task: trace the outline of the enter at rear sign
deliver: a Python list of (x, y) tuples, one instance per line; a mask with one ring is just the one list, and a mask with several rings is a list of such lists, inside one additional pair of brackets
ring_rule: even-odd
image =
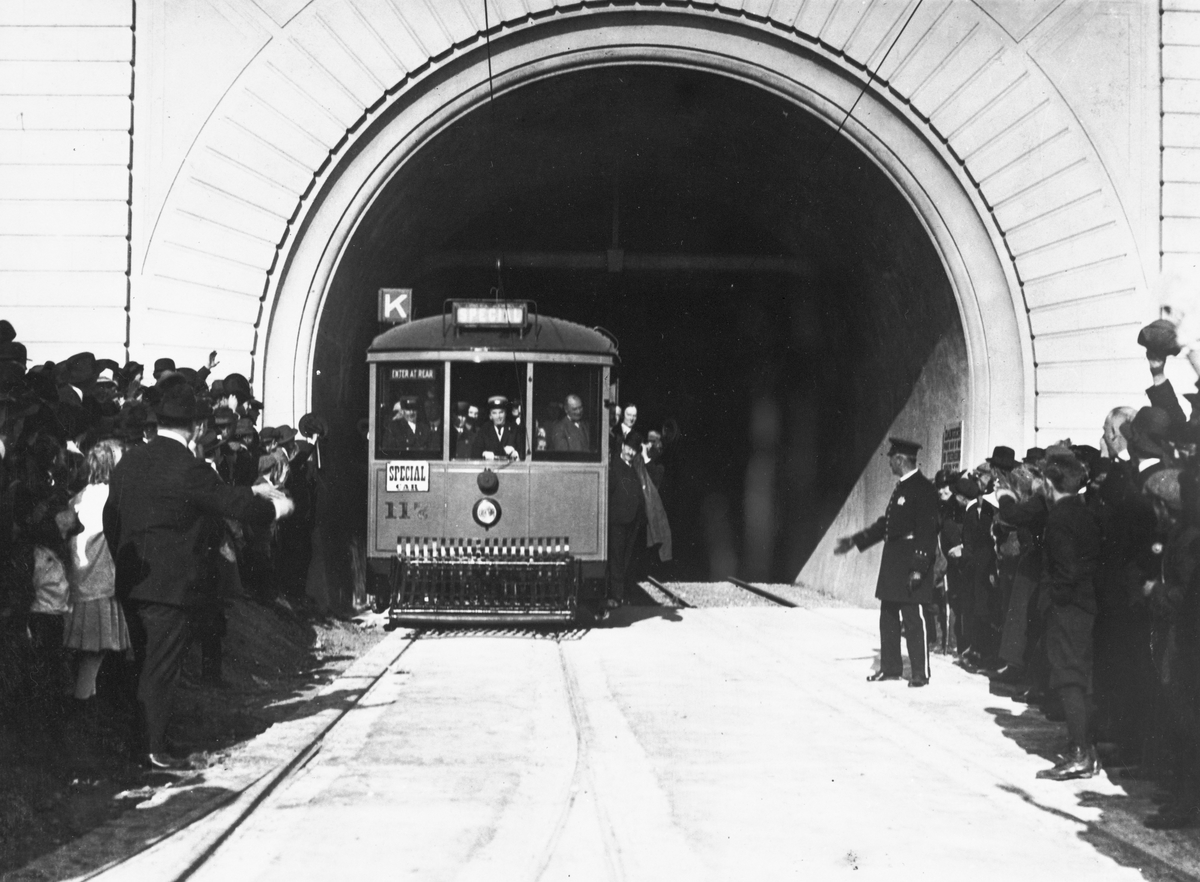
[(429, 488), (428, 479), (428, 461), (392, 461), (387, 463), (386, 470), (386, 492), (428, 492)]

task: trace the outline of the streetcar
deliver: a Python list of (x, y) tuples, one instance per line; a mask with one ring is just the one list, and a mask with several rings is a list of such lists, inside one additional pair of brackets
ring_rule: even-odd
[(619, 358), (615, 342), (603, 333), (565, 320), (540, 315), (534, 301), (445, 301), (442, 314), (402, 324), (376, 337), (367, 351), (370, 377), (368, 544), (368, 587), (375, 609), (388, 612), (389, 626), (534, 625), (573, 623), (598, 595), (606, 568), (609, 449), (606, 410)]

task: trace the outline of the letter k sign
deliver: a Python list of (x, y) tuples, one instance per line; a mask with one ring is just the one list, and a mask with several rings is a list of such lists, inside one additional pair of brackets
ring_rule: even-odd
[(394, 324), (405, 323), (411, 320), (412, 288), (379, 288), (379, 299), (378, 320), (383, 323), (390, 323)]

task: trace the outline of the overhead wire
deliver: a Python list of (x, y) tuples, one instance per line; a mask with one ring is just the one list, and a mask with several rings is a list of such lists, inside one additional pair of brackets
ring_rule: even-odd
[(906, 20), (889, 45), (883, 56), (873, 70), (867, 69), (868, 75), (867, 80), (835, 131), (826, 143), (824, 150), (814, 166), (814, 170), (819, 166), (853, 114), (859, 102), (875, 80), (879, 71), (882, 67), (922, 4), (924, 0), (917, 0)]

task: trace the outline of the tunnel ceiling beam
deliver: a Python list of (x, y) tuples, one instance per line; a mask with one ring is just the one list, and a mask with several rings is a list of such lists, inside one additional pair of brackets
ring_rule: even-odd
[(569, 252), (527, 251), (455, 250), (435, 253), (420, 263), (417, 275), (452, 268), (494, 268), (499, 258), (505, 268), (647, 272), (679, 272), (781, 274), (804, 279), (815, 279), (815, 272), (808, 261), (799, 258), (759, 255), (735, 255), (642, 253), (612, 249), (600, 252), (574, 251)]

